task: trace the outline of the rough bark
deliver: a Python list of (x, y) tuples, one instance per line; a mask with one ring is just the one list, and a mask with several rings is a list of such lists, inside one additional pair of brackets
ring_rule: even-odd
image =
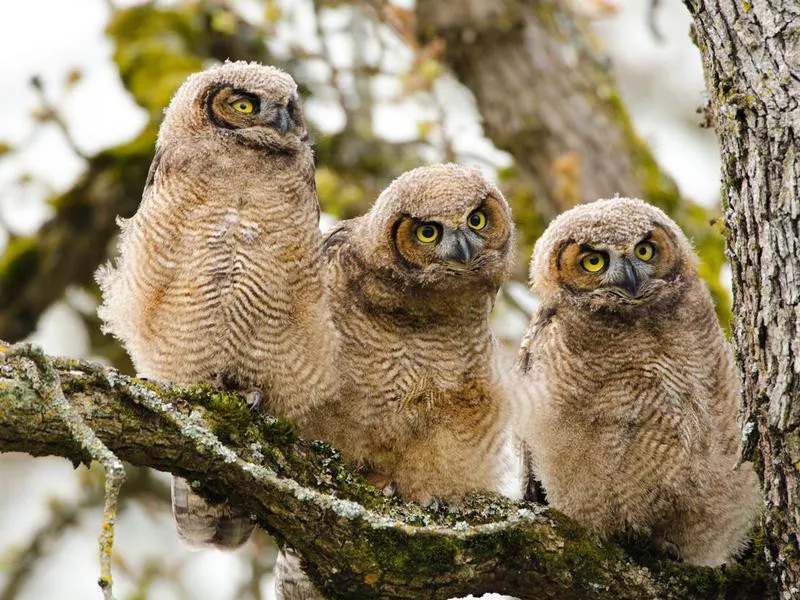
[(57, 374), (71, 413), (70, 421), (88, 425), (107, 448), (126, 461), (163, 470), (201, 482), (200, 492), (210, 499), (226, 497), (250, 509), (261, 526), (299, 551), (309, 574), (330, 598), (440, 598), (495, 591), (525, 599), (758, 598), (764, 582), (741, 567), (724, 571), (686, 566), (649, 555), (647, 567), (637, 563), (614, 544), (596, 542), (556, 511), (492, 496), (474, 496), (461, 505), (433, 512), (385, 498), (340, 460), (337, 452), (323, 443), (301, 441), (287, 423), (251, 415), (241, 400), (204, 387), (180, 390), (128, 378), (111, 369), (80, 361), (62, 360), (44, 366), (29, 354), (11, 356), (8, 347), (0, 346), (0, 450), (63, 456), (77, 463), (89, 460), (84, 440), (74, 438), (61, 410), (33, 390), (43, 371)]
[(710, 98), (710, 109), (722, 152), (722, 177), (733, 274), (736, 323), (733, 336), (744, 381), (745, 458), (753, 460), (761, 473), (766, 505), (764, 524), (767, 558), (779, 580), (783, 598), (800, 598), (800, 187), (800, 146), (800, 8), (797, 3), (767, 0), (750, 3), (727, 0), (684, 0), (694, 19), (693, 32), (702, 56)]

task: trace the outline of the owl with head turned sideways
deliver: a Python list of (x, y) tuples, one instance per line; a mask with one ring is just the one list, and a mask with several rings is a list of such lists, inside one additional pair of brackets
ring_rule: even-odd
[[(294, 420), (301, 426), (314, 405), (328, 402), (337, 389), (333, 374), (334, 334), (324, 301), (318, 204), (314, 181), (314, 161), (295, 81), (279, 68), (235, 61), (190, 76), (177, 92), (166, 110), (140, 206), (132, 218), (120, 221), (119, 259), (102, 267), (96, 275), (104, 297), (99, 312), (106, 331), (117, 337), (128, 351), (140, 376), (181, 384), (212, 383), (231, 390), (255, 390), (250, 398), (260, 398), (262, 410)], [(248, 538), (253, 527), (248, 516), (225, 504), (208, 505), (183, 479), (173, 479), (173, 507), (181, 538), (195, 546), (237, 547)]]
[(677, 225), (662, 211), (637, 199), (616, 198), (579, 205), (556, 218), (535, 245), (530, 272), (532, 289), (542, 302), (524, 338), (518, 364), (523, 386), (543, 386), (544, 394), (533, 396), (518, 432), (530, 457), (525, 484), (535, 477), (543, 486), (549, 503), (602, 536), (632, 532), (652, 535), (656, 542), (693, 564), (714, 566), (724, 563), (742, 549), (760, 504), (757, 477), (750, 464), (737, 465), (740, 428), (737, 421), (739, 385), (729, 346), (719, 326), (710, 294), (698, 275), (692, 245)]
[(425, 503), (433, 498), (454, 499), (471, 490), (496, 490), (506, 472), (501, 456), (507, 443), (507, 402), (504, 385), (496, 364), (495, 345), (488, 318), (500, 286), (508, 276), (513, 261), (514, 229), (507, 203), (500, 192), (476, 170), (453, 164), (417, 168), (396, 179), (380, 196), (366, 215), (337, 224), (327, 235), (324, 248), (332, 318), (339, 337), (338, 369), (341, 377), (341, 398), (316, 421), (317, 433), (364, 466), (369, 478), (380, 485), (392, 482), (401, 497)]

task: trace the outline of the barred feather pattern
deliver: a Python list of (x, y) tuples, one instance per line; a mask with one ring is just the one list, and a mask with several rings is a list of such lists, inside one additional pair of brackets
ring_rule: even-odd
[(288, 548), (284, 548), (278, 554), (274, 569), (276, 600), (323, 600), (323, 596), (316, 588), (302, 569), (299, 557), (294, 551)]
[[(532, 456), (531, 475), (542, 482), (550, 503), (603, 536), (631, 531), (648, 534), (693, 564), (714, 566), (724, 563), (741, 550), (759, 509), (758, 479), (749, 463), (737, 466), (740, 431), (737, 421), (738, 381), (730, 349), (719, 326), (710, 295), (696, 273), (693, 257), (682, 262), (680, 275), (670, 284), (670, 302), (651, 301), (636, 312), (589, 310), (564, 291), (551, 291), (557, 274), (550, 272), (531, 273), (544, 300), (524, 339), (518, 363), (526, 385), (545, 385), (545, 390), (528, 409), (531, 416), (522, 435)], [(613, 219), (646, 211), (648, 219), (669, 219), (639, 204), (597, 206), (597, 224), (613, 228)], [(581, 239), (566, 218), (559, 223), (558, 239)], [(534, 253), (559, 246), (550, 235)]]
[[(352, 457), (366, 465), (374, 484), (381, 485), (394, 481), (400, 494), (405, 498), (426, 502), (433, 496), (453, 499), (471, 490), (498, 490), (505, 467), (500, 460), (507, 442), (505, 426), (507, 422), (505, 391), (493, 361), (494, 342), (486, 320), (486, 308), (476, 310), (470, 315), (460, 315), (464, 320), (447, 320), (423, 325), (400, 323), (388, 316), (371, 314), (349, 305), (348, 310), (338, 312), (334, 319), (342, 338), (340, 363), (344, 374), (342, 398), (331, 418), (334, 425), (349, 423), (350, 427), (339, 431), (333, 441)], [(347, 301), (334, 295), (334, 308), (338, 301)]]
[[(499, 251), (485, 249), (462, 269), (405, 268), (384, 233), (392, 230), (399, 213), (421, 215), (428, 221), (446, 220), (448, 214), (468, 215), (490, 187), (476, 172), (452, 165), (415, 169), (391, 185), (366, 216), (342, 223), (326, 239), (327, 272), (332, 316), (340, 341), (338, 366), (342, 379), (341, 398), (317, 424), (320, 434), (363, 465), (370, 480), (380, 486), (393, 481), (402, 498), (425, 502), (434, 497), (453, 500), (471, 490), (497, 490), (508, 467), (503, 458), (509, 440), (507, 392), (495, 359), (495, 342), (487, 321), (494, 297), (511, 261), (511, 233)], [(512, 227), (506, 206), (503, 224)]]
[[(242, 387), (257, 386), (264, 392), (267, 411), (296, 420), (333, 388), (327, 366), (332, 355), (332, 339), (324, 308), (320, 261), (321, 251), (311, 164), (308, 155), (299, 165), (281, 156), (268, 161), (258, 156), (219, 168), (226, 158), (208, 154), (205, 161), (196, 157), (179, 172), (176, 164), (147, 191), (137, 215), (122, 224), (119, 265), (102, 270), (98, 277), (106, 299), (99, 312), (108, 329), (123, 340), (141, 376), (187, 384), (210, 381), (218, 373), (233, 378)], [(236, 184), (226, 185), (220, 173), (235, 175)], [(203, 143), (191, 143), (191, 153), (201, 152)]]
[[(334, 333), (328, 316), (321, 267), (321, 235), (318, 228), (319, 209), (315, 191), (313, 156), (307, 143), (294, 142), (293, 148), (276, 150), (243, 143), (235, 131), (211, 126), (205, 116), (207, 87), (221, 83), (235, 87), (295, 94), (293, 80), (276, 69), (245, 63), (230, 63), (189, 79), (170, 106), (160, 133), (154, 162), (137, 214), (121, 222), (118, 260), (101, 268), (96, 276), (104, 296), (99, 312), (107, 331), (119, 338), (129, 353), (140, 376), (184, 385), (218, 381), (236, 389), (258, 388), (263, 397), (262, 410), (296, 420), (300, 426), (315, 404), (328, 402), (337, 389), (331, 367), (334, 350)], [(246, 540), (252, 527), (247, 516), (235, 514), (229, 506), (209, 506), (183, 482), (177, 482), (174, 510), (181, 534), (191, 545), (233, 547)], [(232, 518), (240, 520), (237, 526), (224, 523)]]

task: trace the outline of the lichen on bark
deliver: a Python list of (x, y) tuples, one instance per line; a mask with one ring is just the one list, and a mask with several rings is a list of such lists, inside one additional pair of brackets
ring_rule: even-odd
[[(494, 591), (522, 598), (600, 599), (681, 598), (739, 598), (740, 579), (729, 580), (724, 570), (690, 567), (649, 552), (635, 552), (635, 559), (615, 543), (596, 540), (555, 510), (490, 494), (474, 494), (459, 504), (433, 510), (387, 498), (368, 483), (327, 443), (301, 440), (288, 422), (250, 413), (241, 398), (203, 386), (184, 389), (131, 379), (110, 368), (83, 361), (58, 359), (52, 362), (68, 406), (117, 457), (135, 465), (148, 466), (201, 482), (200, 492), (211, 501), (232, 501), (250, 510), (266, 530), (298, 551), (312, 580), (331, 598), (446, 598)], [(56, 455), (86, 463), (92, 458), (71, 432), (61, 415), (35, 389), (29, 363), (0, 343), (0, 451), (23, 451), (35, 455)]]
[(752, 4), (726, 0), (683, 0), (693, 18), (693, 37), (701, 52), (710, 101), (709, 112), (719, 140), (722, 157), (722, 176), (734, 288), (735, 325), (732, 334), (743, 379), (744, 455), (754, 462), (762, 480), (765, 504), (763, 545), (765, 556), (779, 584), (782, 599), (800, 598), (800, 252), (800, 151), (800, 61), (800, 11), (795, 4), (768, 0)]

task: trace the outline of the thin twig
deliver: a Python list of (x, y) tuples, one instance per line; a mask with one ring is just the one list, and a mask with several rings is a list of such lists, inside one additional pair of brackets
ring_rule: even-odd
[(84, 160), (88, 160), (89, 156), (81, 150), (74, 139), (65, 119), (55, 104), (50, 101), (45, 93), (43, 83), (40, 77), (36, 76), (31, 78), (31, 85), (36, 92), (41, 105), (40, 109), (43, 121), (50, 121), (54, 123), (60, 131), (71, 150), (79, 157)]
[(80, 443), (92, 459), (100, 463), (105, 471), (105, 490), (104, 509), (101, 534), (98, 539), (100, 555), (101, 573), (98, 582), (105, 600), (114, 600), (111, 567), (112, 551), (119, 493), (125, 478), (125, 471), (122, 461), (110, 451), (78, 413), (72, 409), (63, 392), (60, 378), (54, 364), (39, 347), (26, 343), (21, 343), (12, 347), (4, 353), (4, 359), (14, 356), (24, 357), (32, 362), (26, 374), (39, 395), (55, 409), (76, 441)]

